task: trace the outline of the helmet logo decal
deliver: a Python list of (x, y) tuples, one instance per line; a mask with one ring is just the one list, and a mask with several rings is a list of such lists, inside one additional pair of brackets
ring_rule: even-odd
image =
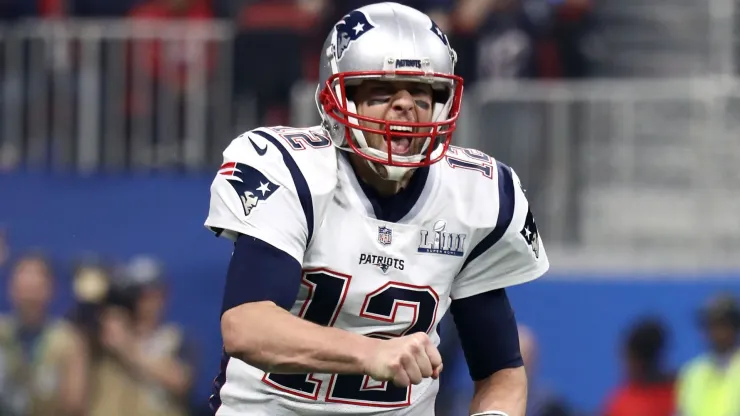
[(374, 27), (364, 13), (358, 10), (354, 10), (347, 15), (335, 25), (336, 40), (335, 38), (335, 51), (336, 59), (340, 60), (345, 52), (351, 45), (355, 41)]
[(439, 37), (442, 42), (447, 46), (449, 46), (448, 39), (446, 35), (444, 33), (434, 21), (430, 19), (432, 25), (430, 29), (435, 35)]

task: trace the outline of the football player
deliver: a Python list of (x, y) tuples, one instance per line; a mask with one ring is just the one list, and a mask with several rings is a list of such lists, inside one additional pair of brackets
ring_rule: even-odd
[(511, 168), (479, 151), (450, 146), (460, 110), (463, 80), (454, 74), (456, 55), (443, 32), (426, 14), (395, 3), (379, 3), (352, 11), (334, 26), (323, 47), (316, 101), (323, 123), (312, 128), (260, 127), (237, 137), (224, 152), (224, 161), (212, 184), (210, 210), (205, 225), (216, 234), (235, 241), (224, 293), (221, 323), (225, 355), (210, 404), (217, 415), (284, 416), (293, 415), (432, 415), (442, 369), (437, 324), (448, 310), (452, 313), (476, 389), (469, 412), (476, 415), (523, 416), (526, 402), (526, 377), (519, 349), (517, 325), (504, 288), (539, 278), (548, 268), (548, 261), (518, 177)]

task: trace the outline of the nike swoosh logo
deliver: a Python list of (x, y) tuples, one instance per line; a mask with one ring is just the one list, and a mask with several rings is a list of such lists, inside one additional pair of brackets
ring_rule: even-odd
[(267, 152), (268, 148), (266, 144), (264, 148), (260, 148), (250, 137), (249, 140), (254, 148), (256, 152), (259, 156), (262, 156)]

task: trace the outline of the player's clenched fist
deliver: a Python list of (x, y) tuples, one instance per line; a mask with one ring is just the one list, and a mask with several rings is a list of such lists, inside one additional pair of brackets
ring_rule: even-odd
[(363, 366), (365, 374), (378, 381), (392, 381), (395, 385), (403, 387), (413, 384), (419, 384), (423, 378), (437, 378), (442, 369), (442, 362), (440, 354), (429, 338), (427, 334), (421, 332), (397, 338), (378, 342), (375, 350), (370, 353)]

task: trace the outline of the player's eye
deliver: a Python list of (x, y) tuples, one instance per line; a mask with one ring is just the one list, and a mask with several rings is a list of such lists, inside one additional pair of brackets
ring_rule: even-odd
[(426, 99), (416, 99), (415, 102), (416, 105), (420, 108), (424, 110), (429, 110), (431, 107), (431, 103)]
[(373, 97), (368, 100), (368, 105), (375, 105), (386, 104), (390, 100), (390, 96), (386, 96), (382, 97)]

